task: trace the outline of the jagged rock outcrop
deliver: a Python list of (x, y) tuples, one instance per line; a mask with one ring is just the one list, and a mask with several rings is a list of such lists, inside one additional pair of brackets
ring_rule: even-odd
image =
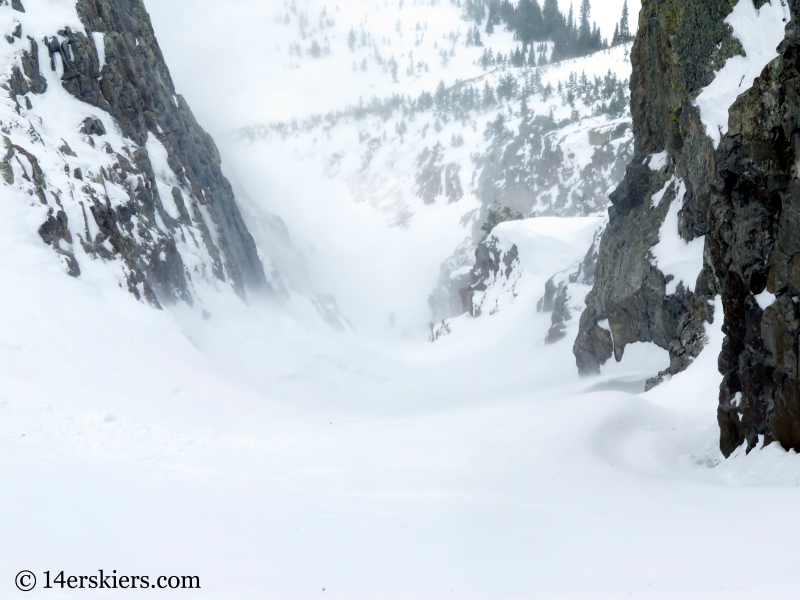
[(492, 286), (497, 286), (507, 290), (513, 294), (514, 285), (520, 273), (515, 273), (515, 267), (519, 262), (519, 252), (515, 244), (508, 249), (504, 249), (497, 238), (490, 236), (477, 247), (475, 264), (469, 274), (469, 285), (460, 291), (465, 312), (476, 318), (485, 312), (492, 315), (497, 305), (483, 293)]
[[(798, 337), (800, 330), (800, 169), (800, 32), (795, 15), (800, 15), (800, 1), (788, 2), (793, 17), (787, 25), (779, 54), (730, 108), (728, 126), (716, 149), (707, 134), (694, 101), (727, 56), (742, 53), (724, 20), (733, 8), (726, 0), (679, 1), (655, 0), (644, 4), (634, 54), (634, 76), (632, 81), (635, 157), (623, 183), (612, 197), (611, 223), (601, 245), (596, 284), (585, 311), (575, 349), (580, 369), (590, 373), (611, 356), (612, 337), (596, 323), (608, 318), (618, 354), (632, 341), (652, 341), (671, 351), (670, 373), (682, 370), (703, 347), (702, 323), (712, 318), (708, 300), (720, 293), (724, 310), (725, 343), (718, 364), (723, 375), (718, 412), (723, 454), (728, 455), (744, 443), (752, 450), (760, 438), (800, 451), (800, 382), (798, 378)], [(668, 295), (667, 280), (651, 259), (672, 193), (684, 196), (677, 225), (684, 241), (705, 237), (704, 266), (696, 282), (684, 282)], [(653, 171), (646, 163), (653, 154), (667, 152), (663, 169)], [(672, 177), (674, 183), (658, 203), (652, 200)]]
[[(433, 317), (450, 317), (469, 311), (469, 305), (464, 305), (461, 290), (475, 284), (469, 278), (467, 264), (472, 264), (476, 252), (487, 236), (487, 227), (509, 219), (493, 219), (499, 211), (510, 211), (520, 218), (532, 216), (581, 216), (597, 214), (608, 204), (608, 195), (621, 180), (633, 152), (633, 140), (627, 115), (593, 128), (582, 124), (559, 125), (551, 117), (539, 115), (524, 121), (513, 135), (509, 130), (496, 136), (488, 151), (476, 161), (476, 189), (482, 205), (473, 224), (472, 236), (442, 265), (439, 283), (429, 300)], [(589, 145), (591, 158), (586, 160), (585, 148), (582, 157), (575, 154), (583, 145)]]
[[(517, 286), (523, 273), (517, 244), (504, 243), (494, 235), (488, 235), (478, 246), (475, 252), (475, 264), (458, 280), (466, 280), (466, 284), (458, 291), (463, 307), (463, 313), (475, 317), (496, 314), (503, 305), (517, 297)], [(430, 341), (434, 342), (440, 338), (448, 335), (453, 331), (447, 319), (430, 323), (431, 332)]]
[[(703, 269), (695, 281), (681, 281), (668, 293), (668, 283), (675, 283), (654, 263), (652, 250), (660, 242), (661, 230), (674, 202), (681, 203), (678, 221), (679, 236), (686, 242), (704, 237), (708, 229), (707, 217), (715, 173), (714, 149), (692, 101), (714, 78), (714, 72), (741, 49), (724, 20), (732, 8), (726, 0), (658, 0), (644, 4), (639, 19), (639, 29), (632, 53), (631, 105), (635, 143), (633, 159), (620, 186), (611, 194), (610, 221), (601, 243), (594, 287), (587, 300), (574, 350), (581, 373), (592, 373), (613, 356), (620, 361), (628, 344), (636, 342), (652, 342), (670, 352), (671, 366), (663, 375), (683, 371), (703, 348), (703, 323), (713, 318), (708, 302), (716, 292), (716, 283), (710, 268)], [(612, 333), (597, 325), (607, 320)]]
[[(800, 450), (800, 375), (798, 371), (798, 339), (800, 328), (800, 168), (800, 30), (795, 17), (788, 26), (780, 57), (770, 63), (749, 91), (740, 97), (730, 111), (729, 132), (722, 140), (716, 154), (718, 174), (713, 205), (709, 213), (709, 255), (720, 282), (725, 318), (726, 338), (718, 364), (724, 377), (720, 397), (719, 420), (721, 431), (721, 448), (727, 455), (744, 442), (752, 450), (762, 435), (766, 443), (777, 441), (786, 449)], [(800, 15), (800, 2), (791, 2), (792, 15)]]
[[(0, 2), (0, 20), (13, 24), (5, 40), (10, 44), (9, 73), (2, 85), (8, 92), (12, 110), (0, 114), (6, 152), (1, 165), (5, 182), (34, 197), (46, 212), (39, 236), (63, 257), (69, 274), (80, 275), (80, 256), (120, 264), (128, 290), (158, 307), (165, 302), (193, 301), (197, 282), (229, 284), (241, 297), (247, 292), (270, 289), (254, 241), (246, 227), (235, 202), (231, 186), (222, 174), (220, 157), (212, 138), (198, 125), (184, 99), (177, 95), (142, 0), (79, 0), (75, 6), (77, 19), (57, 31), (41, 31), (40, 5), (26, 7), (17, 0), (10, 5)], [(65, 106), (59, 119), (39, 110), (41, 105), (57, 102)], [(82, 104), (56, 97), (61, 87)]]
[[(574, 232), (574, 236), (557, 235), (559, 241), (549, 235), (548, 226), (552, 227), (560, 219), (540, 220), (515, 220), (495, 228), (479, 245), (475, 253), (475, 264), (467, 274), (469, 284), (460, 290), (465, 314), (458, 318), (431, 323), (431, 342), (454, 332), (453, 328), (461, 319), (491, 316), (507, 309), (520, 301), (532, 311), (549, 314), (551, 324), (542, 341), (547, 344), (554, 344), (566, 338), (572, 328), (570, 322), (585, 309), (584, 301), (594, 277), (603, 220), (596, 218), (568, 220)], [(552, 243), (561, 244), (561, 250), (552, 253), (560, 258), (549, 264), (563, 267), (545, 281), (542, 271), (548, 268), (541, 263), (551, 259)], [(568, 252), (573, 261), (565, 267), (563, 256)], [(539, 296), (543, 287), (544, 296)]]

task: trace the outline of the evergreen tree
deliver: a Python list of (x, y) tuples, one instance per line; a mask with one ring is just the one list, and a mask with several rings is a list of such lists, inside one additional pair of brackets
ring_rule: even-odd
[(533, 43), (531, 45), (530, 52), (528, 57), (527, 64), (530, 66), (535, 66), (537, 65), (537, 61)]
[(619, 34), (621, 42), (628, 42), (632, 37), (631, 32), (629, 26), (629, 16), (628, 5), (627, 0), (625, 0), (623, 4), (622, 15), (621, 20), (619, 26)]
[(480, 26), (486, 13), (485, 8), (486, 10), (485, 4), (483, 0), (467, 0), (464, 4), (464, 18), (469, 21), (475, 21), (476, 26)]
[(586, 52), (590, 50), (591, 46), (592, 31), (590, 22), (591, 10), (590, 0), (582, 0), (580, 10), (580, 18), (578, 35), (580, 48), (581, 52)]
[(494, 58), (491, 49), (484, 49), (484, 52), (480, 60), (480, 63), (483, 69), (485, 70), (494, 63)]
[(573, 30), (575, 26), (574, 17), (573, 5), (571, 2), (568, 15), (567, 22), (567, 28), (570, 32), (571, 31)]
[(590, 52), (594, 52), (599, 50), (604, 47), (603, 38), (602, 40), (601, 32), (596, 23), (593, 23), (592, 32), (588, 49), (586, 49)]
[(524, 62), (524, 54), (520, 50), (518, 45), (512, 57), (512, 62), (513, 66), (518, 67), (523, 66)]
[(541, 9), (537, 0), (520, 0), (514, 15), (514, 28), (516, 35), (523, 43), (526, 49), (528, 44), (543, 36), (543, 19)]
[(612, 39), (612, 46), (615, 46), (620, 43), (619, 26), (620, 25), (616, 23), (614, 33)]
[(485, 84), (483, 94), (483, 105), (484, 109), (490, 108), (496, 105), (497, 102), (493, 88), (486, 81)]
[(513, 26), (516, 12), (513, 5), (511, 4), (510, 0), (502, 0), (499, 6), (498, 16), (500, 20), (511, 26), (509, 29), (514, 29)]
[(434, 101), (437, 107), (441, 110), (445, 107), (447, 99), (447, 91), (443, 80), (440, 80), (435, 93), (434, 97)]
[(354, 51), (356, 43), (356, 34), (354, 28), (351, 27), (351, 29), (348, 35), (348, 46), (352, 53), (353, 50)]
[(545, 0), (542, 8), (543, 26), (545, 36), (549, 36), (554, 42), (556, 36), (562, 33), (564, 23), (563, 18), (558, 6), (558, 0)]
[[(571, 3), (567, 18), (563, 21), (563, 25), (553, 38), (554, 46), (551, 58), (553, 62), (568, 58), (574, 55), (574, 46), (572, 41), (574, 26), (574, 20), (573, 7)], [(540, 53), (540, 63), (542, 58)], [(564, 19), (562, 15), (560, 19)]]
[(494, 32), (494, 26), (501, 22), (500, 7), (500, 0), (487, 0), (486, 4), (487, 8), (487, 22), (485, 30), (489, 35)]

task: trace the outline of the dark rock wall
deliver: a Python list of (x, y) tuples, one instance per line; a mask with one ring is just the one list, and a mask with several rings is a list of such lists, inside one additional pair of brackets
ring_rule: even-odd
[(228, 276), (236, 289), (242, 293), (245, 288), (260, 289), (267, 286), (263, 268), (256, 251), (256, 246), (241, 217), (230, 184), (221, 172), (221, 160), (213, 139), (198, 124), (183, 97), (177, 94), (142, 0), (79, 0), (77, 9), (87, 31), (104, 33), (106, 64), (97, 79), (98, 58), (92, 42), (80, 34), (69, 33), (75, 77), (65, 81), (65, 87), (79, 99), (109, 111), (119, 123), (125, 136), (143, 145), (149, 131), (157, 136), (169, 152), (170, 166), (188, 182), (196, 199), (207, 207), (220, 232), (219, 250)]
[[(800, 37), (796, 16), (788, 26), (779, 57), (769, 64), (750, 90), (740, 96), (729, 112), (729, 130), (715, 151), (705, 133), (692, 102), (729, 55), (741, 52), (722, 21), (732, 8), (726, 0), (651, 0), (643, 5), (634, 52), (632, 107), (636, 146), (634, 159), (620, 188), (612, 196), (611, 223), (602, 241), (595, 288), (590, 295), (575, 348), (579, 367), (586, 373), (594, 371), (613, 353), (611, 337), (596, 324), (608, 317), (618, 349), (633, 341), (652, 341), (669, 350), (673, 360), (670, 372), (681, 371), (702, 348), (702, 322), (711, 319), (708, 301), (720, 293), (724, 309), (724, 346), (718, 362), (723, 377), (718, 415), (721, 432), (721, 450), (727, 455), (744, 443), (752, 450), (760, 437), (800, 451), (800, 382), (798, 378), (800, 323), (800, 63)], [(680, 219), (680, 232), (686, 241), (705, 234), (705, 267), (694, 293), (679, 289), (674, 296), (666, 296), (663, 275), (647, 261), (663, 217), (647, 200), (672, 174), (683, 179), (688, 190)], [(650, 153), (666, 149), (670, 161), (663, 173), (652, 172), (642, 164)], [(790, 1), (791, 14), (800, 16), (800, 2)]]
[[(768, 65), (751, 90), (739, 97), (730, 112), (730, 130), (719, 146), (716, 157), (718, 171), (713, 205), (709, 213), (709, 252), (714, 269), (719, 278), (725, 314), (724, 329), (726, 336), (719, 364), (724, 377), (720, 395), (719, 419), (722, 451), (727, 454), (745, 442), (751, 450), (762, 435), (767, 443), (777, 441), (787, 449), (800, 450), (800, 382), (798, 378), (798, 338), (800, 332), (800, 178), (800, 32), (795, 17), (789, 26), (780, 57)], [(755, 297), (766, 291), (776, 296), (774, 303), (762, 309)], [(792, 15), (800, 15), (800, 3), (792, 2)]]
[[(670, 352), (671, 365), (661, 376), (685, 369), (703, 348), (703, 323), (713, 318), (708, 302), (716, 292), (716, 282), (709, 268), (705, 269), (694, 285), (679, 285), (676, 294), (666, 295), (667, 277), (651, 263), (651, 248), (659, 242), (659, 231), (675, 194), (671, 188), (657, 208), (652, 206), (651, 198), (673, 176), (683, 181), (687, 189), (679, 222), (680, 234), (687, 242), (707, 233), (707, 216), (715, 170), (714, 150), (692, 101), (713, 79), (714, 70), (742, 49), (722, 20), (732, 11), (728, 0), (653, 0), (644, 4), (639, 17), (639, 29), (632, 53), (631, 104), (635, 140), (634, 157), (619, 188), (611, 194), (610, 223), (602, 239), (594, 289), (590, 292), (574, 349), (580, 371), (587, 374), (595, 372), (613, 355), (620, 361), (628, 344), (636, 342), (652, 342)], [(666, 151), (668, 158), (665, 168), (654, 172), (647, 163), (652, 154)], [(607, 319), (614, 337), (596, 324)]]
[[(80, 169), (64, 168), (72, 175), (86, 200), (82, 210), (89, 211), (101, 232), (94, 239), (80, 234), (80, 243), (88, 254), (104, 260), (122, 260), (129, 290), (157, 307), (164, 302), (192, 301), (191, 282), (196, 277), (226, 282), (243, 298), (247, 291), (265, 291), (270, 289), (253, 239), (243, 222), (230, 185), (222, 173), (219, 153), (211, 137), (199, 126), (183, 97), (177, 95), (142, 0), (78, 0), (76, 8), (88, 35), (65, 28), (41, 40), (29, 39), (29, 50), (23, 51), (18, 65), (14, 65), (6, 87), (17, 105), (17, 114), (26, 119), (35, 105), (30, 98), (48, 91), (43, 71), (53, 72), (63, 65), (62, 86), (76, 98), (111, 114), (123, 137), (133, 143), (123, 148), (112, 147), (103, 139), (106, 132), (101, 120), (88, 118), (80, 128), (89, 144), (101, 146), (116, 159), (112, 168), (97, 167), (101, 172), (86, 179)], [(44, 241), (65, 257), (72, 275), (81, 273), (72, 251), (63, 249), (75, 241), (70, 233), (81, 229), (80, 224), (69, 223), (53, 186), (48, 187), (48, 173), (43, 173), (34, 190), (42, 203), (51, 206), (50, 216), (39, 232)], [(177, 176), (179, 187), (172, 187), (172, 199), (181, 214), (176, 218), (165, 211), (146, 144), (151, 134), (166, 148), (168, 165)], [(178, 248), (188, 238), (207, 255), (205, 266), (188, 268)], [(5, 183), (13, 183), (11, 157), (24, 152), (34, 166), (37, 157), (6, 140), (7, 153), (2, 166)], [(101, 193), (104, 180), (126, 189), (130, 199), (121, 206), (115, 206)], [(101, 61), (92, 33), (103, 34), (105, 65)], [(23, 42), (24, 32), (18, 31), (5, 37), (9, 44)], [(67, 144), (58, 149), (67, 161), (76, 151)], [(16, 2), (13, 8), (24, 12), (23, 3)]]

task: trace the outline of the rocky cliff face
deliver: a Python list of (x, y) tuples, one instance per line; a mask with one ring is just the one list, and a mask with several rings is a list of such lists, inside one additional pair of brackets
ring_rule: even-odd
[[(731, 111), (729, 134), (722, 139), (716, 155), (717, 173), (714, 202), (709, 214), (709, 257), (720, 282), (724, 307), (726, 339), (719, 362), (724, 377), (720, 397), (719, 417), (722, 451), (729, 453), (746, 441), (750, 450), (762, 435), (767, 443), (778, 440), (786, 449), (800, 450), (800, 383), (798, 376), (798, 337), (800, 330), (800, 179), (800, 31), (795, 17), (787, 28), (780, 56), (765, 69), (752, 88), (738, 99)], [(800, 3), (791, 3), (792, 15), (800, 15)]]
[[(730, 108), (727, 131), (722, 129), (716, 146), (698, 108), (698, 98), (728, 58), (745, 53), (725, 20), (738, 6), (723, 0), (654, 0), (643, 4), (633, 56), (632, 105), (635, 141), (634, 159), (612, 200), (610, 223), (601, 243), (595, 287), (589, 296), (574, 349), (580, 370), (591, 373), (615, 353), (619, 360), (627, 344), (637, 341), (653, 342), (671, 352), (670, 374), (683, 370), (703, 348), (703, 323), (713, 318), (708, 301), (719, 293), (723, 299), (726, 339), (719, 363), (724, 379), (720, 394), (721, 448), (726, 455), (745, 442), (752, 448), (761, 436), (789, 448), (800, 449), (800, 388), (798, 384), (798, 338), (800, 322), (797, 256), (800, 251), (800, 185), (797, 168), (800, 146), (800, 39), (795, 19), (777, 23), (779, 40), (786, 32), (775, 59), (770, 61), (750, 88), (743, 76), (744, 91)], [(694, 244), (703, 247), (702, 263), (690, 270), (670, 268), (661, 248), (666, 236), (678, 233), (681, 241), (670, 246), (678, 253)], [(748, 9), (790, 10), (792, 15), (800, 15), (800, 3), (791, 2), (784, 8), (774, 0), (769, 4), (762, 1)], [(608, 318), (611, 334), (597, 325)]]
[(16, 1), (0, 3), (0, 18), (8, 33), (2, 59), (10, 66), (3, 85), (10, 96), (0, 115), (6, 151), (1, 167), (7, 185), (31, 196), (34, 208), (43, 215), (39, 235), (61, 255), (70, 274), (77, 276), (94, 260), (119, 265), (123, 282), (133, 294), (157, 306), (165, 302), (194, 301), (197, 285), (229, 285), (240, 295), (269, 288), (256, 247), (235, 203), (231, 187), (221, 172), (219, 155), (211, 137), (198, 125), (184, 99), (176, 93), (142, 0), (83, 0), (53, 3)]

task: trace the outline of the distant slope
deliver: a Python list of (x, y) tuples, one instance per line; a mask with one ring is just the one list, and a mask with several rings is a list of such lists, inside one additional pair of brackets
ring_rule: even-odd
[(463, 310), (458, 290), (466, 286), (465, 276), (474, 261), (475, 248), (485, 234), (487, 220), (493, 223), (516, 214), (519, 218), (534, 215), (576, 216), (602, 213), (632, 154), (627, 85), (629, 44), (579, 59), (533, 68), (494, 67), (484, 74), (448, 87), (443, 83), (414, 97), (403, 94), (373, 100), (305, 119), (246, 127), (240, 131), (241, 139), (255, 147), (267, 145), (302, 160), (319, 161), (327, 177), (345, 187), (353, 201), (367, 203), (382, 214), (387, 227), (414, 229), (436, 220), (438, 234), (459, 240), (442, 267), (440, 282), (430, 301), (436, 319), (460, 314)]

